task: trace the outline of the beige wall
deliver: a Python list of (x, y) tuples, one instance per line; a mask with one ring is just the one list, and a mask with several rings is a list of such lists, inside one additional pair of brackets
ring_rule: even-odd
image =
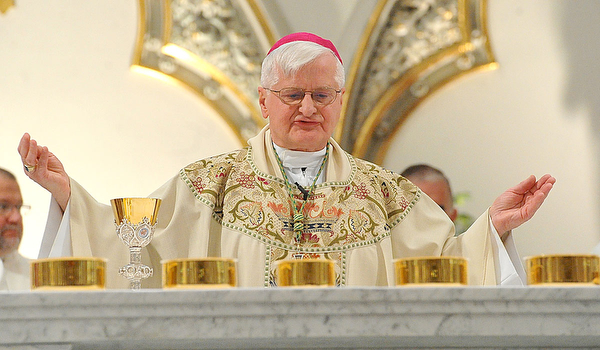
[(23, 133), (28, 132), (60, 158), (70, 176), (79, 182), (100, 201), (107, 203), (113, 197), (146, 196), (176, 174), (181, 167), (198, 159), (240, 147), (240, 143), (222, 119), (194, 94), (184, 88), (129, 71), (137, 27), (137, 1), (23, 1), (0, 19), (0, 164), (18, 174), (25, 201), (33, 205), (33, 211), (25, 219), (26, 242), (20, 247), (23, 254), (36, 257), (50, 199), (50, 195), (23, 175), (16, 148)]
[[(600, 171), (598, 138), (600, 110), (597, 94), (600, 89), (600, 70), (594, 59), (600, 55), (598, 44), (600, 1), (579, 0), (574, 7), (569, 0), (489, 0), (489, 29), (494, 52), (500, 65), (498, 70), (468, 75), (444, 87), (420, 105), (394, 139), (384, 166), (399, 171), (411, 163), (424, 161), (440, 167), (448, 173), (456, 191), (470, 191), (472, 198), (463, 210), (477, 216), (504, 190), (531, 174), (541, 175), (548, 172), (557, 177), (557, 186), (536, 217), (515, 232), (522, 256), (545, 253), (586, 253), (600, 240), (598, 183)], [(98, 1), (46, 1), (20, 0), (14, 9), (0, 17), (0, 165), (17, 173), (27, 202), (35, 207), (25, 221), (26, 242), (20, 250), (30, 257), (36, 257), (50, 196), (23, 175), (16, 148), (19, 139), (26, 130), (59, 156), (70, 175), (85, 186), (98, 200), (105, 202), (114, 197), (147, 195), (191, 161), (241, 146), (226, 124), (197, 96), (186, 90), (128, 70), (136, 32), (137, 1), (112, 0)], [(280, 32), (306, 30), (328, 37), (336, 42), (348, 67), (369, 6), (375, 2), (338, 0), (329, 2), (326, 10), (318, 8), (320, 1), (316, 0), (307, 22), (297, 17), (307, 15), (287, 0), (276, 2), (281, 17), (276, 22)], [(146, 174), (139, 169), (148, 166)]]
[(525, 1), (489, 0), (489, 30), (493, 49), (500, 66), (498, 70), (471, 74), (442, 89), (420, 106), (396, 136), (384, 165), (400, 172), (405, 166), (418, 161), (429, 162), (445, 170), (456, 191), (470, 191), (472, 199), (464, 209), (477, 216), (504, 190), (532, 174), (539, 176), (549, 172), (557, 178), (557, 185), (534, 219), (515, 231), (521, 256), (548, 253), (589, 253), (600, 237), (599, 158), (600, 114), (600, 66), (596, 60), (600, 52), (597, 41), (600, 36), (600, 26), (596, 19), (600, 14), (600, 1), (580, 1), (554, 0)]

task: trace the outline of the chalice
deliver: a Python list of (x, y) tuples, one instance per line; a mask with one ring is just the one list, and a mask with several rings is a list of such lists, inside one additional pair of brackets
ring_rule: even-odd
[(143, 264), (141, 260), (141, 249), (149, 244), (153, 237), (156, 225), (158, 211), (161, 203), (161, 199), (153, 198), (119, 198), (111, 200), (115, 221), (117, 235), (125, 245), (129, 248), (130, 258), (130, 263), (120, 268), (119, 274), (130, 281), (130, 288), (133, 290), (141, 290), (141, 280), (153, 276), (153, 268)]

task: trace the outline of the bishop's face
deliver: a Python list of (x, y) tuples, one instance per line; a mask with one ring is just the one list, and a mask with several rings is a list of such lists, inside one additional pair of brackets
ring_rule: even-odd
[(345, 90), (337, 84), (335, 78), (337, 58), (332, 54), (324, 54), (311, 63), (303, 67), (295, 74), (289, 77), (279, 77), (278, 83), (268, 89), (275, 90), (292, 87), (301, 88), (307, 91), (325, 87), (341, 90), (337, 95), (333, 103), (326, 105), (321, 105), (314, 102), (311, 94), (306, 93), (300, 103), (295, 105), (289, 105), (283, 102), (276, 94), (262, 87), (259, 87), (259, 101), (263, 118), (269, 118), (271, 134), (274, 143), (283, 148), (300, 151), (317, 151), (323, 149), (334, 131), (340, 116), (342, 105), (342, 96)]

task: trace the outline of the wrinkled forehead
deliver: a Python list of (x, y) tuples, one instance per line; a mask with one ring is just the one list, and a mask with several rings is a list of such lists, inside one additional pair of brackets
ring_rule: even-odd
[[(335, 67), (329, 63), (329, 59), (325, 58), (319, 58), (319, 59), (309, 64), (303, 66), (296, 70), (285, 72), (279, 67), (275, 67), (275, 75), (277, 76), (277, 80), (274, 86), (278, 88), (287, 87), (297, 87), (307, 89), (312, 89), (329, 87), (338, 90), (340, 87), (337, 78)], [(334, 55), (329, 55), (331, 60), (335, 60)]]

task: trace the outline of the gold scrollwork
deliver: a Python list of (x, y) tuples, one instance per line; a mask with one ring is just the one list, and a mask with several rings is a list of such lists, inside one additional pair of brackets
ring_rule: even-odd
[(274, 37), (255, 0), (235, 1), (230, 0), (208, 1), (166, 0), (138, 0), (140, 17), (137, 41), (132, 64), (133, 69), (189, 88), (210, 104), (212, 108), (225, 119), (243, 144), (250, 137), (256, 134), (265, 123), (257, 103), (261, 63), (264, 55), (274, 41)]
[[(393, 136), (416, 106), (433, 92), (448, 82), (466, 73), (479, 69), (493, 69), (497, 67), (488, 38), (486, 24), (486, 0), (380, 0), (375, 7), (350, 68), (347, 84), (347, 94), (335, 138), (356, 156), (379, 163), (383, 160)], [(265, 123), (257, 103), (261, 64), (264, 54), (275, 40), (261, 8), (255, 0), (190, 1), (186, 0), (138, 0), (140, 11), (139, 33), (133, 60), (133, 69), (186, 86), (203, 98), (227, 121), (242, 143), (257, 132)]]
[(1, 14), (5, 14), (10, 8), (15, 6), (14, 0), (0, 0), (0, 12)]
[(494, 59), (488, 39), (486, 24), (486, 0), (435, 0), (431, 1), (409, 0), (380, 0), (372, 15), (350, 69), (348, 81), (348, 96), (345, 100), (341, 120), (335, 136), (345, 149), (350, 150), (356, 156), (381, 164), (393, 136), (414, 108), (430, 94), (448, 82), (466, 73), (479, 69), (494, 69), (498, 66)]

